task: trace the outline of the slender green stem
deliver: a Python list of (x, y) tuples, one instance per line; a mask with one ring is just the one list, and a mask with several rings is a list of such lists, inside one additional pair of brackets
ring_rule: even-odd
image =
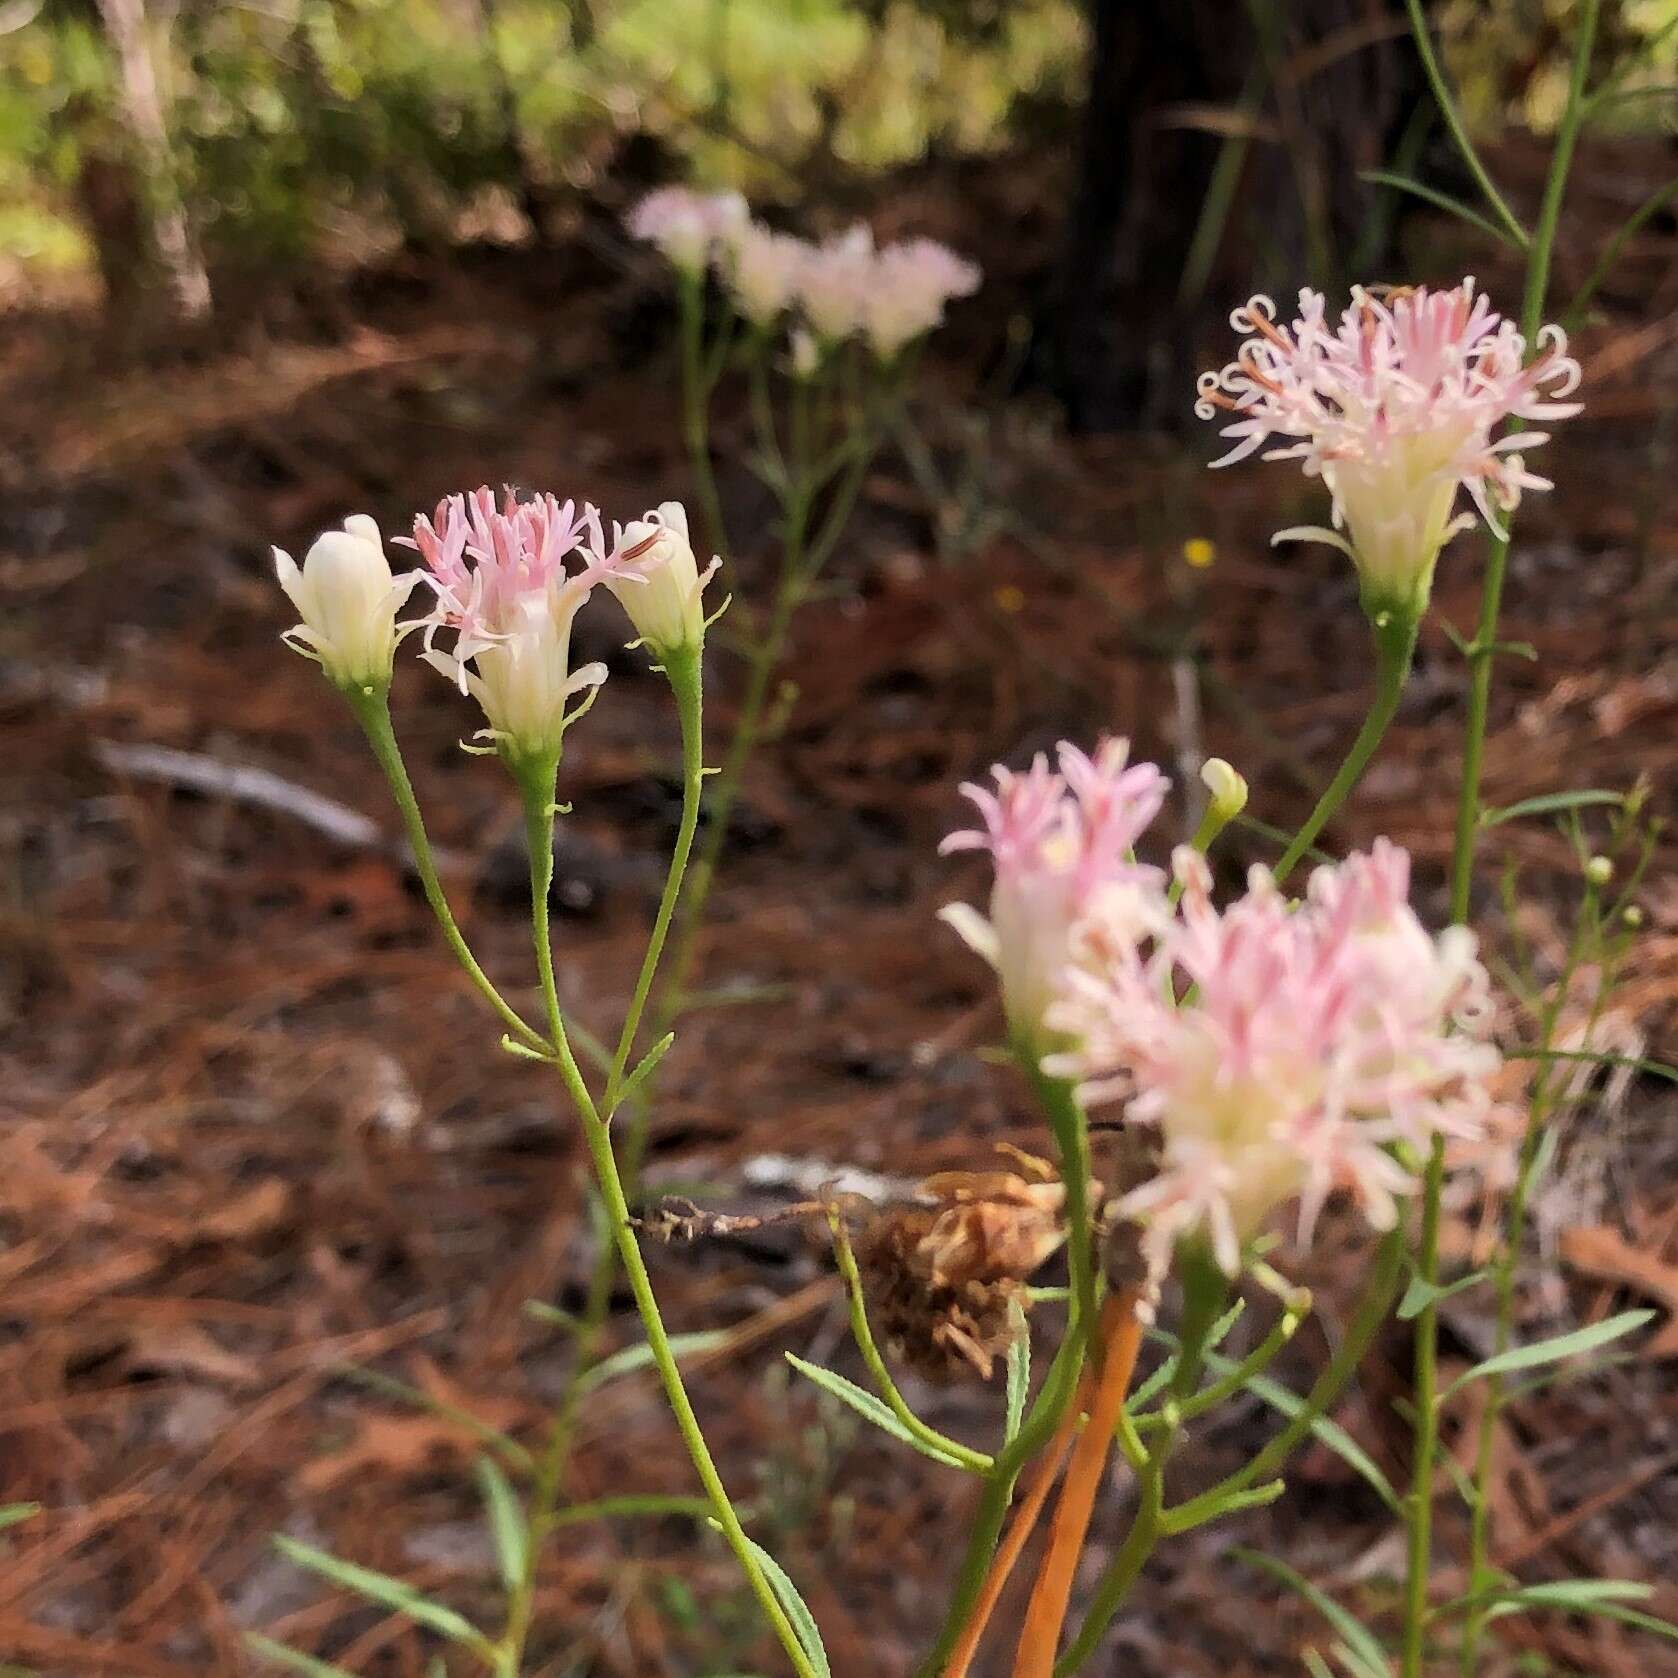
[(1097, 1282), (1092, 1241), (1092, 1209), (1089, 1202), (1090, 1169), (1087, 1124), (1070, 1082), (1045, 1075), (1040, 1066), (1041, 1048), (1023, 1041), (1017, 1048), (1017, 1058), (1049, 1123), (1056, 1143), (1065, 1195), (1064, 1216), (1072, 1300), (1077, 1320), (1092, 1326), (1096, 1319)]
[(388, 705), (388, 690), (378, 689), (370, 693), (357, 689), (346, 696), (387, 780), (401, 816), (423, 891), (441, 929), (445, 941), (470, 979), (519, 1042), (547, 1057), (552, 1053), (551, 1045), (505, 1000), (474, 957), (453, 916), (440, 881), (419, 806), (393, 728)]
[(681, 894), (700, 817), (705, 774), (703, 752), (701, 648), (694, 645), (663, 654), (664, 669), (680, 716), (683, 757), (683, 803), (678, 831), (656, 915), (614, 1056), (602, 1105), (609, 1122), (620, 1098), (623, 1079)]
[(1379, 614), (1374, 626), (1377, 655), (1375, 695), (1362, 727), (1330, 784), (1277, 863), (1274, 872), (1277, 883), (1283, 882), (1356, 786), (1395, 715), (1412, 662), (1418, 631), (1418, 617), (1413, 611), (1390, 611)]
[(608, 1123), (601, 1116), (569, 1047), (557, 994), (549, 927), (548, 896), (552, 878), (553, 766), (534, 766), (519, 772), (530, 851), (533, 937), (548, 1022), (557, 1052), (560, 1075), (576, 1108), (619, 1261), (627, 1275), (651, 1354), (677, 1425), (719, 1527), (799, 1678), (816, 1678), (816, 1672), (746, 1536), (699, 1425), (662, 1320), (662, 1316), (634, 1230)]
[[(1417, 1317), (1414, 1396), (1416, 1412), (1412, 1485), (1407, 1508), (1409, 1528), (1401, 1670), (1402, 1678), (1421, 1678), (1426, 1650), (1427, 1601), (1432, 1550), (1432, 1501), (1438, 1444), (1437, 1383), (1438, 1301), (1434, 1297)], [(1507, 531), (1489, 545), (1476, 637), (1472, 649), (1462, 774), (1450, 880), (1452, 921), (1464, 925), (1470, 911), (1476, 839), (1480, 828), (1480, 793), (1493, 667), (1510, 542)], [(1535, 344), (1547, 298), (1552, 251), (1568, 176), (1584, 112), (1585, 88), (1597, 30), (1600, 0), (1582, 0), (1567, 101), (1556, 139), (1536, 227), (1530, 245), (1520, 327), (1529, 348)], [(1424, 1187), (1417, 1275), (1432, 1287), (1438, 1284), (1438, 1235), (1444, 1175), (1444, 1142), (1437, 1138), (1430, 1153)], [(1408, 0), (1420, 50), (1438, 94), (1443, 86), (1416, 0)], [(1443, 95), (1440, 101), (1454, 132), (1461, 130), (1454, 108)]]
[(1435, 52), (1421, 0), (1406, 0), (1412, 31), (1423, 67), (1436, 101), (1465, 163), (1499, 220), (1523, 249), (1529, 245), (1529, 235), (1493, 181), (1469, 135)]
[(714, 550), (728, 556), (730, 549), (710, 454), (708, 400), (711, 382), (707, 377), (704, 348), (705, 275), (683, 272), (678, 281), (679, 330), (682, 366), (681, 376), (683, 433), (697, 493)]
[[(1554, 1061), (1542, 1067), (1533, 1093), (1501, 1245), (1494, 1266), (1496, 1310), (1493, 1354), (1505, 1352), (1513, 1341), (1516, 1268), (1525, 1234), (1527, 1211), (1556, 1082)], [(1475, 1672), (1489, 1604), (1478, 1600), (1488, 1579), (1491, 1532), (1491, 1479), (1497, 1427), (1506, 1390), (1502, 1374), (1489, 1376), (1476, 1440), (1467, 1591), (1471, 1600), (1459, 1651), (1459, 1672), (1466, 1678)], [(1598, 889), (1587, 879), (1579, 916), (1566, 959), (1543, 1013), (1539, 1042), (1549, 1049), (1576, 970), (1598, 929)], [(1604, 973), (1581, 1047), (1587, 1046), (1611, 982)]]

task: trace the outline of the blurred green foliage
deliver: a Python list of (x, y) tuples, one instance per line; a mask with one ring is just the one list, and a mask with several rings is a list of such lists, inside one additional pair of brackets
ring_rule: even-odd
[[(309, 257), (323, 241), (392, 227), (411, 238), (441, 235), (484, 188), (586, 186), (614, 138), (635, 130), (660, 135), (701, 180), (732, 182), (771, 197), (784, 192), (815, 153), (869, 170), (916, 158), (935, 145), (968, 152), (1000, 142), (1018, 96), (1074, 97), (1083, 53), (1083, 24), (1074, 0), (1020, 0), (987, 17), (968, 0), (868, 0), (388, 0), (188, 0), (174, 8), (153, 5), (152, 52), (165, 91), (178, 180), (207, 250), (219, 262), (282, 263)], [(92, 4), (48, 4), (0, 41), (0, 251), (46, 263), (83, 261), (78, 181), (88, 156), (126, 152), (114, 65)]]

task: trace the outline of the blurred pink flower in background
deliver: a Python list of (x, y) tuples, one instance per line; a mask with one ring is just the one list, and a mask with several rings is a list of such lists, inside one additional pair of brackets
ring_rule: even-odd
[(690, 274), (701, 273), (710, 262), (721, 260), (731, 253), (750, 220), (745, 198), (734, 192), (706, 194), (681, 186), (665, 186), (648, 193), (630, 210), (625, 223), (631, 235), (655, 245), (676, 267)]

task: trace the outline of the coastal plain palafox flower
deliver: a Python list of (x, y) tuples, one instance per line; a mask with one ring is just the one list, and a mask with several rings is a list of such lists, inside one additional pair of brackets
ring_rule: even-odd
[(724, 277), (737, 309), (744, 318), (759, 327), (770, 327), (792, 304), (799, 293), (812, 247), (797, 237), (751, 222), (740, 231), (729, 251)]
[(655, 245), (677, 269), (691, 275), (701, 274), (710, 263), (727, 258), (749, 225), (749, 208), (738, 192), (702, 193), (683, 186), (668, 186), (654, 189), (639, 200), (624, 220), (630, 235)]
[[(546, 494), (521, 502), (509, 489), (499, 507), (491, 490), (485, 487), (444, 499), (433, 516), (416, 518), (411, 543), (423, 557), (436, 603), (425, 620), (425, 659), (479, 701), (489, 725), (483, 735), (513, 758), (541, 761), (557, 758), (564, 730), (575, 717), (571, 701), (605, 680), (605, 666), (595, 663), (570, 669), (570, 638), (573, 620), (604, 572), (600, 561), (581, 546), (597, 514)], [(454, 632), (452, 650), (440, 649), (435, 638), (442, 631)], [(567, 557), (580, 552), (584, 564), (574, 572), (567, 567)]]
[(994, 871), (988, 919), (966, 903), (946, 906), (940, 917), (997, 970), (1010, 1027), (1030, 1040), (1038, 1035), (1066, 962), (1073, 928), (1099, 894), (1141, 906), (1159, 892), (1160, 873), (1131, 860), (1132, 847), (1159, 811), (1170, 783), (1153, 764), (1128, 764), (1128, 742), (1107, 739), (1091, 757), (1064, 741), (1058, 749), (1058, 773), (1041, 753), (1023, 774), (998, 765), (992, 772), (996, 790), (971, 783), (961, 789), (979, 810), (983, 828), (952, 833), (940, 845), (941, 855), (972, 849), (990, 852)]
[(595, 548), (599, 575), (626, 613), (640, 638), (659, 655), (669, 655), (680, 649), (697, 647), (703, 639), (706, 623), (702, 598), (703, 590), (722, 562), (715, 557), (701, 575), (689, 538), (688, 520), (683, 505), (673, 501), (664, 503), (623, 527), (614, 523), (611, 552), (601, 557), (598, 524), (595, 529)]
[(863, 327), (871, 348), (883, 359), (890, 359), (911, 342), (941, 324), (946, 306), (951, 299), (972, 295), (982, 280), (978, 267), (936, 241), (922, 237), (888, 245), (876, 255), (874, 279), (865, 308)]
[(395, 617), (414, 589), (418, 572), (393, 577), (376, 522), (366, 514), (347, 517), (341, 530), (324, 532), (310, 547), (301, 567), (281, 548), (272, 549), (279, 583), (303, 620), (284, 635), (288, 645), (319, 663), (330, 680), (345, 688), (383, 687), (391, 678), (395, 647), (402, 634)]
[(1235, 444), (1216, 467), (1244, 459), (1275, 438), (1264, 459), (1298, 459), (1307, 475), (1321, 477), (1332, 498), (1333, 530), (1305, 527), (1280, 533), (1279, 538), (1312, 537), (1343, 547), (1357, 564), (1370, 606), (1414, 613), (1425, 603), (1438, 552), (1473, 517), (1454, 512), (1461, 489), (1495, 533), (1526, 491), (1548, 489), (1549, 481), (1528, 471), (1521, 453), (1548, 440), (1541, 430), (1497, 434), (1507, 420), (1546, 423), (1576, 414), (1580, 404), (1566, 401), (1581, 376), (1559, 326), (1543, 327), (1529, 363), (1527, 343), (1513, 323), (1498, 316), (1470, 277), (1451, 290), (1353, 288), (1350, 305), (1337, 322), (1329, 323), (1322, 294), (1302, 289), (1297, 319), (1283, 326), (1270, 299), (1258, 295), (1231, 315), (1232, 326), (1246, 337), (1235, 360), (1198, 380), (1197, 415), (1230, 419), (1221, 433)]
[(1403, 1145), (1423, 1155), (1438, 1136), (1474, 1142), (1484, 1138), (1492, 1110), (1488, 1086), (1500, 1057), (1483, 1039), (1489, 1013), (1486, 977), (1466, 928), (1431, 938), (1408, 904), (1408, 854), (1382, 840), (1370, 853), (1315, 872), (1304, 905), (1291, 906), (1264, 868), (1253, 869), (1245, 895), (1221, 911), (1212, 905), (1206, 862), (1185, 848), (1176, 859), (1184, 889), (1180, 915), (1156, 915), (1142, 938), (1133, 913), (1114, 918), (1099, 898), (1073, 934), (1073, 952), (1046, 1020), (1067, 1045), (1045, 1059), (1045, 1070), (1076, 1080), (1087, 1105), (1122, 1102), (1127, 1120), (1155, 1127), (1161, 1146), (1158, 1174), (1122, 1200), (1121, 1209), (1143, 1221), (1149, 1257), (1162, 1267), (1179, 1237), (1203, 1236), (1226, 1271), (1238, 1268), (1241, 1246), (1279, 1206), (1297, 1201), (1303, 1238), (1330, 1192), (1350, 1189), (1375, 1227), (1391, 1227), (1398, 1197), (1414, 1185), (1395, 1151)]

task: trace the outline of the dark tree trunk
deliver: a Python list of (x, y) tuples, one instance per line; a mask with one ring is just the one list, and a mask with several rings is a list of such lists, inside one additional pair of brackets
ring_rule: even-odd
[[(1159, 421), (1188, 406), (1197, 326), (1254, 290), (1270, 286), (1288, 296), (1299, 284), (1335, 285), (1358, 245), (1369, 246), (1374, 194), (1357, 175), (1390, 160), (1423, 91), (1395, 0), (1089, 0), (1091, 47), (1088, 93), (1061, 259), (1046, 298), (1042, 334), (1046, 374), (1079, 429), (1121, 428)], [(1202, 212), (1221, 165), (1233, 188), (1224, 212)], [(1384, 252), (1364, 248), (1359, 258), (1378, 265)], [(1208, 260), (1191, 269), (1192, 251)]]

